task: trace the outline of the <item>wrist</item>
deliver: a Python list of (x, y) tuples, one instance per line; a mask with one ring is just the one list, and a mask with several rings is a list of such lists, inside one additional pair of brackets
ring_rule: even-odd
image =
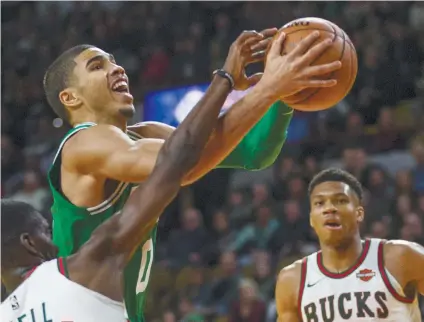
[(268, 86), (267, 84), (260, 81), (257, 85), (252, 88), (251, 92), (260, 95), (264, 101), (269, 102), (270, 105), (278, 100), (279, 100), (279, 96), (275, 93), (275, 90), (273, 90), (272, 86)]
[(225, 79), (229, 83), (231, 91), (233, 88), (234, 90), (235, 82), (233, 77), (228, 71), (227, 73), (226, 69), (218, 69), (213, 72), (213, 76)]
[(232, 89), (230, 82), (227, 79), (216, 74), (215, 74), (212, 79), (212, 81), (210, 85), (211, 86), (215, 87), (221, 91), (224, 91), (229, 93), (233, 90)]

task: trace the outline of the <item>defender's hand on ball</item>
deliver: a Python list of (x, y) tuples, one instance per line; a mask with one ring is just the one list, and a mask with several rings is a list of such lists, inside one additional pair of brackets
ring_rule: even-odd
[(245, 72), (245, 67), (250, 64), (255, 62), (262, 61), (265, 57), (266, 49), (274, 36), (278, 33), (276, 28), (264, 29), (259, 33), (255, 31), (244, 31), (234, 42), (231, 46), (223, 69), (232, 76), (235, 84), (234, 89), (239, 90), (245, 90), (251, 86), (254, 85), (261, 79), (262, 73), (258, 73), (248, 77)]
[(285, 36), (283, 32), (279, 34), (277, 39), (272, 44), (266, 58), (266, 62), (264, 74), (259, 84), (265, 88), (278, 98), (282, 99), (298, 92), (305, 88), (312, 87), (318, 88), (325, 87), (331, 87), (337, 84), (336, 79), (321, 79), (318, 77), (328, 74), (341, 68), (341, 61), (335, 61), (324, 65), (309, 66), (331, 45), (331, 41), (327, 39), (313, 46), (312, 45), (319, 37), (319, 32), (317, 31), (309, 35), (297, 44), (295, 48), (289, 53), (283, 56), (281, 53)]

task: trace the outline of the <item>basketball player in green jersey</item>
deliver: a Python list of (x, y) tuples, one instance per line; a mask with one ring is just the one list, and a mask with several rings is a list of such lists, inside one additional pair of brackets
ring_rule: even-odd
[[(54, 199), (52, 210), (54, 222), (53, 227), (54, 242), (59, 246), (62, 257), (76, 252), (83, 243), (87, 241), (95, 228), (124, 206), (133, 185), (144, 181), (150, 174), (156, 161), (158, 153), (172, 129), (161, 126), (148, 124), (128, 129), (126, 122), (134, 113), (133, 99), (129, 91), (128, 79), (123, 68), (117, 64), (111, 55), (94, 46), (82, 45), (73, 48), (61, 55), (48, 69), (44, 81), (45, 90), (49, 102), (58, 115), (75, 127), (63, 139), (49, 173), (49, 179)], [(212, 134), (197, 165), (183, 178), (182, 185), (190, 184), (218, 165), (256, 169), (272, 164), (284, 141), (286, 129), (291, 116), (291, 110), (279, 103), (270, 108), (272, 103), (307, 87), (326, 87), (335, 85), (335, 80), (319, 80), (320, 76), (340, 68), (340, 62), (310, 67), (311, 62), (330, 45), (327, 41), (311, 47), (320, 35), (316, 33), (302, 41), (295, 50), (283, 57), (276, 55), (274, 61), (269, 58), (262, 81), (218, 120), (218, 125)], [(146, 225), (143, 244), (134, 253), (124, 272), (124, 294), (126, 310), (131, 321), (142, 321), (144, 298), (152, 264), (157, 220)], [(270, 38), (277, 32), (275, 28), (258, 33), (253, 31), (244, 32), (232, 45), (224, 67), (217, 75), (230, 79), (233, 89), (244, 90), (261, 80), (261, 74), (246, 78), (244, 67), (249, 63), (262, 59)], [(223, 105), (228, 94), (217, 91), (212, 86), (198, 104), (199, 108), (205, 101)], [(267, 112), (277, 121), (268, 119), (255, 125)], [(266, 150), (270, 154), (264, 158), (262, 150)], [(229, 157), (227, 165), (224, 159), (235, 149)], [(240, 142), (246, 134), (249, 139)]]

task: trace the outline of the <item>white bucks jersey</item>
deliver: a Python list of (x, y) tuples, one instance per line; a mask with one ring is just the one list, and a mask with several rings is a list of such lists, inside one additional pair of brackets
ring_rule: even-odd
[(1, 321), (8, 322), (64, 322), (120, 322), (124, 322), (124, 308), (123, 303), (119, 303), (69, 280), (65, 275), (65, 267), (61, 258), (44, 263), (35, 269), (33, 273), (1, 304), (0, 309)]
[(338, 274), (329, 272), (323, 265), (321, 251), (304, 258), (302, 265), (301, 283), (298, 302), (299, 314), (304, 322), (335, 322), (354, 321), (363, 322), (368, 321), (403, 322), (420, 322), (421, 318), (417, 298), (413, 300), (406, 298), (400, 285), (384, 266), (383, 249), (384, 241), (377, 239), (365, 240), (362, 253), (357, 262), (347, 271)]

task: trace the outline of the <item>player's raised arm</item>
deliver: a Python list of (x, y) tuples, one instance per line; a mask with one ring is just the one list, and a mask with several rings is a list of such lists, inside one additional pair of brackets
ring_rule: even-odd
[[(340, 62), (311, 67), (308, 65), (331, 45), (325, 41), (311, 47), (319, 35), (312, 34), (299, 43), (299, 50), (295, 50), (285, 56), (281, 56), (280, 51), (284, 39), (283, 35), (273, 43), (267, 58), (266, 68), (261, 81), (244, 97), (234, 104), (228, 112), (220, 118), (196, 166), (184, 177), (182, 184), (188, 184), (195, 181), (217, 166), (237, 145), (251, 128), (261, 119), (273, 102), (284, 96), (292, 94), (306, 87), (326, 87), (335, 85), (335, 80), (320, 80), (314, 79), (320, 75), (326, 74), (340, 68)], [(106, 126), (86, 130), (74, 138), (70, 139), (63, 152), (69, 154), (69, 163), (73, 160), (79, 164), (71, 164), (69, 168), (95, 175), (102, 176), (122, 181), (137, 182), (142, 181), (151, 173), (159, 151), (164, 141), (159, 139), (143, 139), (133, 143), (121, 133), (113, 133), (112, 129)], [(245, 89), (254, 84), (260, 79), (261, 75), (257, 75), (247, 78), (244, 72), (245, 65), (264, 57), (263, 49), (267, 46), (268, 42), (259, 42), (255, 51), (251, 50), (244, 52), (245, 59), (234, 65), (231, 59), (232, 55), (241, 55), (240, 48), (233, 43), (224, 68), (233, 76), (236, 89)]]
[[(216, 75), (211, 85), (205, 95), (199, 103), (189, 114), (179, 127), (161, 147), (155, 166), (147, 181), (137, 188), (126, 203), (121, 213), (115, 215), (96, 229), (93, 233), (88, 243), (82, 247), (78, 257), (97, 262), (117, 256), (125, 262), (131, 255), (137, 246), (142, 242), (146, 232), (151, 229), (166, 206), (170, 203), (177, 193), (184, 176), (198, 161), (205, 145), (212, 131), (216, 125), (220, 109), (232, 87), (232, 79), (226, 75)], [(242, 51), (248, 41), (259, 37), (257, 32), (249, 31), (242, 34), (236, 41), (237, 50), (230, 58), (234, 64), (245, 58)]]
[(291, 265), (281, 270), (277, 278), (275, 294), (275, 298), (277, 311), (277, 322), (301, 322), (300, 310), (298, 307), (298, 300), (301, 283), (301, 264), (299, 260)]

